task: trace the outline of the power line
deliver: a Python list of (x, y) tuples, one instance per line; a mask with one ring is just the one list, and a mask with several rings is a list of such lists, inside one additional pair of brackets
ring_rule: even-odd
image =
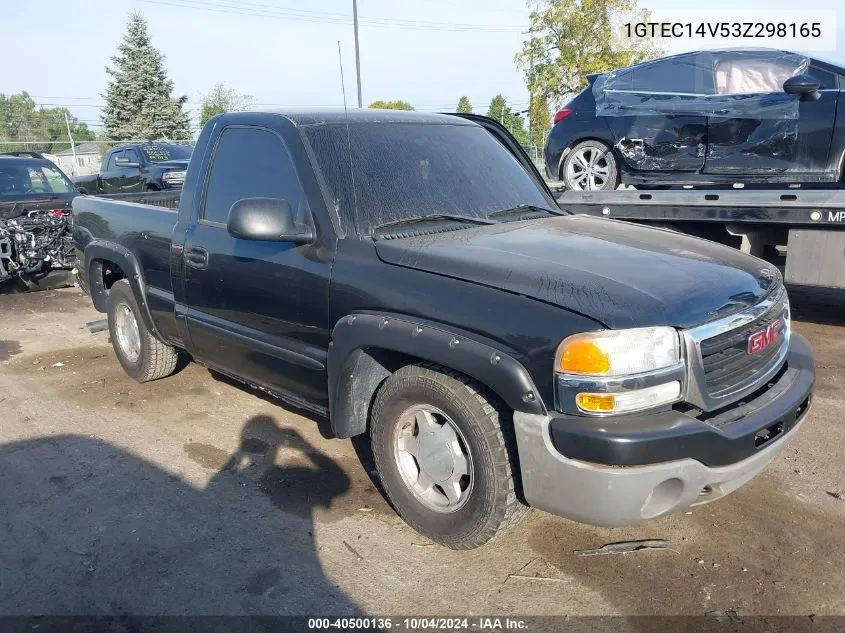
[[(213, 2), (198, 0), (139, 0), (145, 3), (211, 12), (316, 23), (346, 25), (352, 22), (351, 16), (344, 14), (322, 14), (318, 11), (308, 15), (305, 11), (244, 2), (232, 3), (223, 1)], [(379, 28), (389, 28), (426, 31), (475, 32), (520, 32), (526, 30), (526, 26), (508, 25), (451, 23), (385, 18), (368, 18), (360, 17), (359, 20), (362, 25)]]

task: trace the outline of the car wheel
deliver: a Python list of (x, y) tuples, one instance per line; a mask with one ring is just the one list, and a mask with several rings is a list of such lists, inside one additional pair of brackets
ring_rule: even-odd
[(502, 423), (506, 412), (494, 395), (461, 374), (429, 363), (403, 367), (387, 379), (379, 390), (372, 411), (370, 430), (374, 461), (386, 495), (397, 512), (410, 526), (434, 541), (454, 549), (470, 549), (484, 544), (515, 522), (524, 513), (525, 507), (517, 497), (515, 478), (519, 472), (515, 462), (516, 453), (509, 426)]
[(179, 354), (175, 348), (160, 341), (151, 334), (140, 315), (140, 311), (129, 284), (124, 278), (113, 283), (109, 291), (108, 326), (113, 347), (120, 363), (126, 373), (139, 382), (145, 382), (169, 376), (175, 371)]
[(569, 190), (615, 190), (618, 186), (620, 181), (618, 165), (615, 156), (609, 147), (600, 141), (590, 140), (576, 144), (566, 157), (561, 168), (561, 179)]

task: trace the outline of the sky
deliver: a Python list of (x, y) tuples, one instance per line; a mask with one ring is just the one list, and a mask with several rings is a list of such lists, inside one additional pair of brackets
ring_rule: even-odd
[[(115, 52), (129, 13), (136, 9), (146, 16), (154, 45), (166, 56), (166, 65), (177, 95), (188, 96), (188, 108), (196, 116), (203, 96), (219, 81), (254, 97), (257, 108), (312, 107), (343, 107), (343, 95), (338, 56), (340, 42), (348, 106), (356, 106), (355, 60), (351, 0), (47, 0), (0, 0), (4, 4), (2, 20), (0, 94), (28, 91), (41, 106), (64, 106), (94, 129), (100, 129), (100, 111), (107, 84), (106, 66)], [(529, 10), (524, 0), (358, 0), (363, 101), (404, 99), (423, 111), (453, 111), (460, 95), (467, 95), (477, 112), (485, 112), (492, 97), (501, 93), (513, 109), (527, 109), (529, 97), (522, 75), (513, 62), (526, 36)], [(796, 12), (794, 0), (747, 0), (741, 5), (743, 18), (804, 20), (819, 14), (830, 37), (820, 56), (845, 65), (845, 8), (839, 0), (805, 0)], [(714, 22), (736, 19), (737, 0), (707, 0), (706, 11), (698, 10), (693, 17)], [(683, 19), (694, 15), (679, 13), (678, 0), (640, 0), (639, 7), (650, 9), (653, 18)], [(669, 52), (718, 47), (724, 41), (679, 39), (666, 42)], [(799, 52), (817, 53), (806, 40), (791, 48)]]

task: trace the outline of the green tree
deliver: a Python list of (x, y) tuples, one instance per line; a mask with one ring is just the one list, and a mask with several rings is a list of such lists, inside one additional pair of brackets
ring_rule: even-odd
[(413, 111), (414, 109), (412, 105), (408, 102), (403, 100), (395, 100), (391, 101), (377, 100), (371, 103), (368, 107), (372, 109), (379, 109), (402, 110)]
[(472, 106), (467, 96), (461, 96), (458, 102), (457, 107), (457, 113), (472, 113), (473, 111)]
[(542, 148), (546, 138), (551, 128), (552, 120), (548, 100), (544, 95), (536, 95), (533, 98), (529, 111), (530, 133), (531, 142), (535, 147)]
[(529, 145), (529, 137), (525, 126), (525, 122), (521, 114), (515, 113), (510, 109), (503, 96), (500, 93), (491, 100), (486, 116), (500, 122), (516, 139), (521, 145)]
[(191, 138), (189, 116), (183, 109), (188, 96), (173, 97), (173, 82), (169, 79), (165, 68), (163, 55), (152, 45), (145, 18), (139, 12), (133, 12), (130, 16), (125, 35), (118, 47), (118, 54), (112, 58), (115, 68), (105, 68), (111, 78), (108, 84), (103, 120), (107, 137), (114, 140), (147, 139), (160, 139), (183, 140)]
[(516, 56), (517, 65), (523, 72), (529, 90), (534, 96), (541, 95), (553, 102), (561, 102), (568, 95), (582, 90), (587, 84), (586, 75), (593, 73), (599, 73), (631, 65), (661, 55), (663, 51), (656, 40), (645, 38), (628, 38), (623, 35), (622, 26), (625, 22), (651, 21), (648, 10), (637, 11), (637, 0), (527, 0), (531, 10), (529, 36)]
[(241, 111), (250, 108), (254, 103), (254, 96), (243, 94), (239, 94), (232, 88), (222, 83), (216, 83), (212, 89), (204, 98), (202, 102), (200, 118), (200, 125), (204, 125), (209, 119), (218, 114), (234, 111)]
[[(0, 94), (0, 151), (11, 151), (20, 150), (44, 152), (53, 152), (70, 146), (67, 129), (69, 123), (74, 140), (79, 141), (93, 140), (94, 136), (85, 123), (80, 122), (65, 108), (37, 108), (33, 99), (25, 90), (19, 94), (7, 95)], [(64, 122), (66, 114), (68, 123)]]

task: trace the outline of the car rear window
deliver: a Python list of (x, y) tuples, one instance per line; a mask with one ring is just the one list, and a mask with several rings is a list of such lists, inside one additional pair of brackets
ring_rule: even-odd
[(161, 162), (171, 160), (189, 160), (193, 150), (193, 146), (155, 144), (142, 146), (142, 150), (150, 162)]

